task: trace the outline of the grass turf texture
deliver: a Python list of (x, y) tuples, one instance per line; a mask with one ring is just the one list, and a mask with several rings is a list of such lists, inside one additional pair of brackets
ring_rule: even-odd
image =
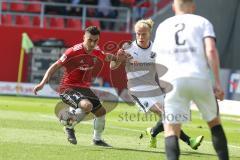
[[(76, 135), (79, 143), (75, 146), (68, 143), (62, 127), (58, 122), (54, 114), (54, 108), (59, 99), (32, 98), (26, 97), (18, 97), (0, 96), (0, 160), (76, 160), (137, 160), (154, 160), (165, 159), (163, 132), (158, 137), (158, 148), (154, 149), (148, 148), (148, 140), (146, 136), (139, 140), (140, 135), (146, 128), (155, 124), (155, 118), (146, 118), (143, 114), (139, 114), (137, 108), (121, 102), (115, 110), (107, 114), (105, 131), (103, 136), (106, 141), (114, 147), (108, 148), (96, 147), (92, 145), (92, 136), (93, 128), (92, 121), (85, 121), (76, 127)], [(193, 159), (194, 160), (217, 160), (211, 142), (210, 133), (206, 124), (201, 119), (198, 112), (193, 112), (192, 118), (193, 122), (184, 125), (184, 131), (191, 136), (197, 136), (201, 134), (205, 136), (203, 143), (196, 152), (180, 141), (181, 149), (181, 160)], [(240, 117), (223, 115), (222, 118), (229, 144), (229, 148), (231, 160), (240, 160), (240, 137)]]

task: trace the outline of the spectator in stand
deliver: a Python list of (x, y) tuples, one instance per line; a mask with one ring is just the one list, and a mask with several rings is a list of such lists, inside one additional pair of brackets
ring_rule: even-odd
[(80, 4), (81, 2), (81, 4), (90, 5), (97, 5), (97, 2), (99, 1), (95, 0), (81, 0)]
[(79, 7), (76, 6), (80, 4), (82, 0), (69, 0), (68, 4), (69, 3), (73, 6), (70, 6), (66, 7), (66, 8), (68, 15), (75, 16), (82, 16), (82, 9), (83, 8)]
[[(115, 7), (120, 6), (120, 1), (118, 0), (98, 0), (98, 9), (97, 13), (98, 17), (103, 18), (109, 18), (113, 19), (117, 18), (118, 14), (118, 11), (113, 9), (108, 9), (111, 7)], [(114, 28), (114, 22), (101, 21), (101, 27), (104, 31), (106, 29), (113, 30)]]
[[(87, 8), (87, 16), (90, 17), (96, 17), (97, 16), (96, 12), (97, 12), (95, 8)], [(88, 5), (95, 5), (96, 6), (98, 2), (97, 0), (81, 0), (81, 4)]]
[(134, 7), (133, 8), (133, 15), (136, 21), (140, 19), (144, 18), (145, 14), (147, 11), (147, 10), (151, 5), (151, 4), (150, 0), (136, 0), (136, 3)]
[[(62, 15), (66, 15), (67, 12), (65, 7), (64, 6), (60, 6), (46, 5), (45, 12), (47, 14), (51, 14)], [(67, 3), (70, 1), (66, 0), (62, 0), (60, 1), (56, 0), (43, 0), (43, 2), (54, 3)]]
[[(95, 6), (97, 5), (97, 1), (93, 0), (69, 0), (69, 2), (72, 6), (71, 7), (67, 7), (68, 15), (77, 16), (82, 16), (82, 7), (78, 7), (75, 5), (95, 5)], [(96, 16), (96, 10), (95, 8), (91, 8), (87, 7), (87, 15), (88, 17), (92, 17)]]

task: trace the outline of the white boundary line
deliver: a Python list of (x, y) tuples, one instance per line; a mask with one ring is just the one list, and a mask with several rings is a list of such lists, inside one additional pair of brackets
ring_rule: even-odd
[[(121, 127), (109, 126), (107, 128), (117, 129), (122, 130), (128, 131), (139, 132), (143, 133), (145, 131), (141, 130), (133, 129)], [(240, 149), (240, 146), (230, 145), (227, 146), (229, 147), (239, 149)], [(204, 143), (212, 144), (212, 142), (211, 141), (207, 141), (203, 140)], [(88, 124), (88, 125), (92, 124), (92, 123), (84, 121), (85, 122), (81, 122), (84, 124)]]
[[(145, 131), (141, 130), (128, 128), (122, 127), (113, 126), (109, 126), (106, 128), (116, 129), (128, 131), (137, 132), (143, 133)], [(240, 149), (240, 146), (237, 146), (228, 144), (228, 147), (239, 149)], [(82, 121), (81, 123), (83, 124), (92, 125), (92, 122), (86, 121)], [(203, 142), (205, 143), (212, 144), (212, 143), (213, 142), (209, 141), (204, 140)], [(43, 116), (46, 117), (51, 117), (53, 120), (52, 116)]]
[[(128, 131), (137, 132), (143, 133), (145, 131), (141, 130), (128, 128), (122, 127), (113, 126), (109, 126), (106, 128), (116, 129)], [(240, 149), (240, 146), (237, 146), (228, 144), (228, 147), (239, 149)], [(81, 123), (83, 124), (92, 125), (92, 122), (88, 121), (82, 121)], [(45, 117), (49, 117), (47, 118), (58, 120), (55, 118), (52, 117), (54, 116), (43, 115), (40, 116)], [(210, 141), (206, 141), (204, 140), (203, 142), (208, 144), (212, 144), (212, 142)]]
[[(228, 147), (240, 149), (240, 146), (230, 145), (228, 143)], [(203, 140), (204, 143), (212, 144), (212, 142), (211, 141), (207, 141)]]

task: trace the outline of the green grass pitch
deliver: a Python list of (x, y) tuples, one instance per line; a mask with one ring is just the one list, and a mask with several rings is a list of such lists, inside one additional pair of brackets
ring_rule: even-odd
[[(92, 136), (93, 128), (92, 121), (85, 121), (76, 127), (76, 135), (79, 143), (75, 146), (68, 143), (64, 133), (62, 127), (58, 122), (54, 114), (54, 108), (59, 99), (53, 99), (20, 97), (0, 96), (0, 160), (97, 160), (156, 160), (165, 159), (163, 132), (158, 137), (158, 148), (154, 149), (148, 148), (148, 140), (146, 136), (139, 140), (140, 134), (148, 127), (152, 126), (155, 122), (154, 119), (147, 118), (142, 114), (139, 115), (136, 107), (130, 106), (124, 103), (120, 103), (113, 111), (107, 114), (105, 131), (103, 136), (106, 141), (114, 147), (112, 148), (105, 148), (97, 147), (92, 145)], [(217, 159), (211, 143), (210, 133), (206, 124), (202, 121), (198, 112), (193, 112), (192, 117), (193, 121), (183, 126), (184, 131), (191, 136), (204, 135), (205, 139), (197, 151), (194, 151), (181, 141), (181, 160), (215, 160)], [(231, 160), (240, 160), (240, 117), (236, 116), (232, 116), (222, 115), (222, 119), (229, 144), (229, 148)]]

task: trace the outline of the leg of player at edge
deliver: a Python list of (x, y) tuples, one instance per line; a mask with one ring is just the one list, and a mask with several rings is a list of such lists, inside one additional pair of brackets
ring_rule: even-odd
[[(105, 116), (106, 112), (105, 108), (101, 106), (97, 108), (97, 109), (93, 111), (92, 110), (93, 106), (91, 102), (87, 99), (82, 99), (78, 104), (78, 108), (70, 110), (69, 112), (76, 115), (76, 122), (71, 123), (67, 122), (67, 125), (64, 126), (65, 132), (67, 136), (68, 141), (72, 144), (77, 144), (77, 140), (75, 135), (75, 131), (74, 128), (76, 124), (80, 123), (88, 113), (92, 111), (93, 113), (95, 115), (94, 124), (94, 125), (93, 144), (99, 146), (108, 147), (112, 147), (104, 141), (101, 136), (104, 130), (105, 124)], [(77, 112), (75, 111), (78, 110)], [(74, 111), (75, 113), (72, 112)]]
[[(153, 148), (157, 148), (157, 136), (159, 133), (164, 131), (164, 126), (161, 119), (160, 119), (153, 128), (147, 128), (145, 132), (146, 132), (146, 134), (149, 138), (149, 147)], [(204, 138), (204, 136), (202, 135), (197, 136), (196, 138), (192, 138), (187, 135), (182, 129), (180, 132), (180, 139), (192, 148), (192, 149), (197, 150)], [(159, 104), (155, 104), (150, 110), (160, 116), (161, 116), (161, 112), (162, 114)]]
[[(158, 147), (157, 146), (157, 136), (159, 133), (164, 131), (164, 129), (163, 124), (161, 120), (159, 120), (154, 127), (150, 128), (147, 128), (146, 131), (146, 135), (148, 135), (150, 140), (149, 143), (149, 147), (154, 148)], [(197, 150), (204, 138), (204, 136), (202, 135), (197, 136), (196, 138), (192, 138), (187, 135), (183, 130), (181, 130), (180, 135), (180, 139), (188, 145), (194, 150)]]

